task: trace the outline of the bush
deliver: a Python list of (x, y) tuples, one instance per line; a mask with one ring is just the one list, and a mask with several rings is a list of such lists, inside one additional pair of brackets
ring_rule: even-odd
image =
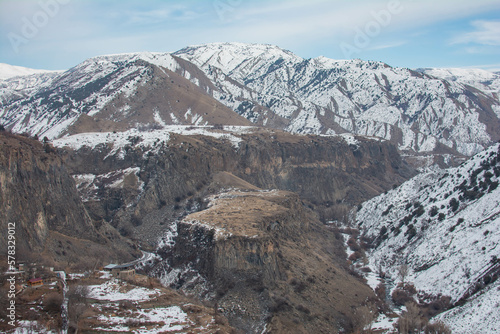
[(380, 283), (375, 289), (375, 292), (378, 297), (382, 300), (385, 300), (386, 296), (386, 288), (384, 284)]
[(43, 305), (46, 311), (53, 314), (58, 314), (61, 312), (61, 308), (63, 301), (63, 297), (60, 293), (54, 292), (49, 292), (45, 297), (43, 301)]
[(452, 334), (452, 331), (443, 323), (439, 321), (436, 322), (432, 323), (431, 323), (426, 326), (425, 330), (425, 334)]
[(282, 311), (286, 311), (291, 309), (291, 307), (288, 302), (286, 298), (276, 296), (274, 297), (273, 297), (271, 306), (269, 307), (269, 311), (272, 313), (277, 313)]
[(438, 219), (441, 223), (441, 221), (445, 220), (446, 216), (444, 213), (440, 213), (438, 217)]
[(394, 303), (398, 306), (403, 306), (412, 301), (413, 301), (412, 297), (404, 290), (400, 289), (395, 289), (392, 294), (392, 299)]
[(438, 214), (438, 210), (440, 210), (436, 207), (438, 206), (434, 206), (430, 209), (429, 214), (432, 218), (433, 217), (437, 215)]
[(453, 212), (456, 212), (458, 209), (460, 204), (458, 200), (456, 198), (452, 198), (450, 201), (449, 205)]

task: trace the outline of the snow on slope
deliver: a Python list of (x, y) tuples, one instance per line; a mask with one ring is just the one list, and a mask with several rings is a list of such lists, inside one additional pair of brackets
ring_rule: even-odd
[[(172, 71), (182, 76), (232, 110), (259, 125), (286, 130), (295, 133), (332, 134), (345, 132), (390, 140), (404, 151), (448, 153), (455, 151), (470, 156), (484, 149), (500, 138), (500, 101), (489, 91), (483, 92), (465, 85), (459, 80), (446, 80), (407, 69), (391, 67), (380, 62), (356, 60), (334, 60), (323, 57), (305, 59), (272, 45), (234, 43), (218, 43), (185, 48), (173, 54), (148, 52), (105, 56), (92, 58), (65, 72), (51, 76), (43, 74), (14, 78), (0, 82), (0, 123), (16, 132), (26, 132), (56, 139), (83, 114), (91, 116), (104, 112), (113, 121), (124, 119), (138, 110), (126, 104), (140, 91), (155, 85), (165, 91), (167, 77), (159, 79), (161, 73), (151, 67)], [(180, 120), (178, 113), (188, 109), (171, 112), (157, 123)], [(171, 102), (161, 101), (165, 108), (175, 109), (180, 99), (172, 97)], [(117, 100), (122, 108), (112, 111), (114, 104)], [(196, 119), (195, 124), (204, 124), (205, 120)], [(161, 94), (158, 88), (153, 99)]]
[(28, 76), (34, 74), (55, 73), (59, 73), (63, 71), (57, 71), (43, 70), (33, 69), (17, 66), (1, 63), (0, 64), (0, 81), (9, 79), (20, 76)]
[[(271, 115), (255, 115), (251, 108), (263, 107), (287, 121), (286, 131), (302, 133), (330, 133), (339, 129), (355, 134), (380, 137), (397, 143), (401, 149), (428, 152), (437, 149), (440, 143), (470, 156), (492, 144), (499, 137), (495, 130), (490, 130), (488, 126), (499, 124), (500, 103), (497, 99), (478, 91), (472, 91), (459, 82), (447, 81), (402, 68), (394, 68), (382, 63), (357, 60), (334, 60), (323, 57), (305, 60), (279, 48), (266, 45), (228, 43), (188, 47), (174, 54), (198, 65), (220, 90), (212, 93), (219, 101), (253, 121), (261, 120), (265, 125)], [(487, 125), (480, 118), (485, 109), (492, 108), (498, 115)]]
[(450, 81), (458, 82), (466, 84), (491, 94), (491, 95), (496, 94), (496, 97), (500, 96), (500, 74), (480, 69), (445, 68), (427, 68), (416, 70), (422, 73)]
[[(417, 289), (435, 296), (440, 294), (451, 297), (453, 303), (470, 298), (470, 302), (461, 307), (448, 312), (443, 318), (450, 326), (468, 321), (475, 322), (479, 327), (474, 327), (479, 333), (489, 333), (487, 329), (491, 324), (474, 316), (477, 311), (473, 306), (483, 305), (486, 312), (500, 314), (500, 305), (498, 301), (498, 283), (489, 287), (500, 272), (500, 186), (500, 145), (496, 144), (459, 167), (443, 171), (430, 171), (417, 176), (398, 188), (364, 203), (356, 215), (356, 221), (367, 237), (371, 238), (376, 246), (369, 254), (371, 265), (375, 268), (381, 268), (396, 279), (398, 266), (405, 263), (412, 269), (407, 280), (415, 284)], [(480, 287), (486, 285), (487, 289), (481, 290)]]
[(7, 80), (0, 84), (0, 92), (3, 104), (0, 119), (5, 126), (12, 126), (12, 131), (21, 133), (26, 132), (57, 139), (82, 113), (92, 116), (102, 111), (107, 104), (120, 96), (129, 97), (141, 86), (146, 85), (150, 69), (143, 64), (153, 64), (172, 71), (178, 70), (179, 66), (174, 58), (169, 54), (164, 54), (144, 52), (140, 53), (102, 56), (89, 59), (65, 72), (52, 74), (49, 78), (46, 74), (41, 74)]
[(157, 152), (161, 147), (169, 142), (172, 134), (177, 134), (189, 136), (201, 135), (230, 141), (236, 149), (242, 140), (237, 133), (247, 133), (255, 128), (244, 126), (240, 127), (236, 126), (227, 127), (227, 131), (214, 130), (211, 126), (197, 126), (199, 127), (178, 125), (175, 126), (166, 126), (163, 130), (145, 131), (141, 131), (134, 129), (122, 132), (96, 133), (85, 133), (68, 136), (55, 140), (52, 142), (55, 147), (67, 147), (76, 150), (82, 149), (84, 147), (93, 149), (100, 145), (105, 145), (112, 148), (108, 156), (118, 155), (123, 158), (126, 154), (126, 147), (131, 145), (145, 149), (149, 149), (153, 153)]

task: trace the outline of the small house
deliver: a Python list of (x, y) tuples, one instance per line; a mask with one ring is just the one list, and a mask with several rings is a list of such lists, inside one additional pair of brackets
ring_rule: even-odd
[(134, 278), (135, 274), (135, 271), (134, 264), (126, 264), (122, 265), (110, 264), (104, 267), (105, 272), (106, 271), (110, 271), (113, 277), (121, 279), (130, 279)]
[(34, 278), (29, 280), (28, 280), (27, 284), (29, 285), (27, 286), (33, 287), (42, 286), (44, 283), (42, 278)]

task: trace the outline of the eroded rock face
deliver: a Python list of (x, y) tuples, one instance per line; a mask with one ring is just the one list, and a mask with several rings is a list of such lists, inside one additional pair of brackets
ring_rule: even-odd
[[(359, 138), (350, 143), (341, 137), (301, 136), (276, 131), (259, 130), (250, 133), (230, 134), (240, 140), (237, 146), (230, 142), (206, 136), (190, 136), (171, 134), (168, 142), (160, 140), (153, 149), (131, 142), (123, 152), (113, 152), (113, 146), (99, 145), (94, 148), (82, 148), (77, 151), (68, 151), (66, 162), (77, 180), (91, 178), (88, 183), (79, 183), (79, 190), (93, 219), (104, 219), (126, 234), (141, 240), (145, 244), (154, 244), (164, 228), (161, 223), (202, 206), (199, 199), (213, 192), (209, 185), (213, 177), (221, 172), (228, 172), (262, 189), (281, 189), (298, 193), (319, 216), (322, 221), (335, 220), (344, 220), (352, 207), (401, 183), (415, 173), (400, 157), (395, 147), (390, 143)], [(134, 178), (133, 182), (126, 182), (125, 177)]]
[[(8, 223), (15, 224), (16, 249), (19, 261), (31, 260), (37, 257), (58, 263), (75, 264), (82, 260), (81, 254), (88, 254), (88, 259), (95, 255), (91, 262), (95, 262), (95, 258), (130, 258), (137, 252), (106, 224), (95, 225), (89, 216), (76, 190), (75, 184), (60, 158), (51, 147), (32, 139), (0, 131), (0, 218), (2, 230), (7, 231)], [(6, 249), (7, 241), (7, 233), (0, 235), (0, 246)]]
[(266, 328), (274, 333), (327, 331), (335, 334), (339, 329), (351, 326), (355, 320), (352, 313), (353, 308), (375, 298), (371, 290), (346, 272), (344, 265), (345, 259), (341, 238), (337, 239), (334, 231), (320, 223), (314, 213), (304, 206), (296, 194), (284, 191), (230, 191), (212, 197), (208, 209), (189, 215), (177, 223), (175, 243), (162, 248), (163, 261), (149, 269), (166, 283), (215, 302), (220, 311), (229, 319), (231, 325), (246, 333), (260, 333)]

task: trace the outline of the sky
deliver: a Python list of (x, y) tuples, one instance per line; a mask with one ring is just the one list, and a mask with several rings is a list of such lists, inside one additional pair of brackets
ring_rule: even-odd
[(500, 0), (245, 0), (185, 0), (181, 1), (157, 0), (0, 0), (0, 62), (29, 68), (57, 70), (70, 68), (91, 57), (108, 54), (149, 51), (154, 52), (173, 52), (187, 46), (218, 42), (236, 42), (272, 44), (291, 51), (304, 58), (323, 56), (334, 59), (359, 59), (381, 61), (393, 66), (412, 68), (441, 67), (477, 68), (500, 71)]

